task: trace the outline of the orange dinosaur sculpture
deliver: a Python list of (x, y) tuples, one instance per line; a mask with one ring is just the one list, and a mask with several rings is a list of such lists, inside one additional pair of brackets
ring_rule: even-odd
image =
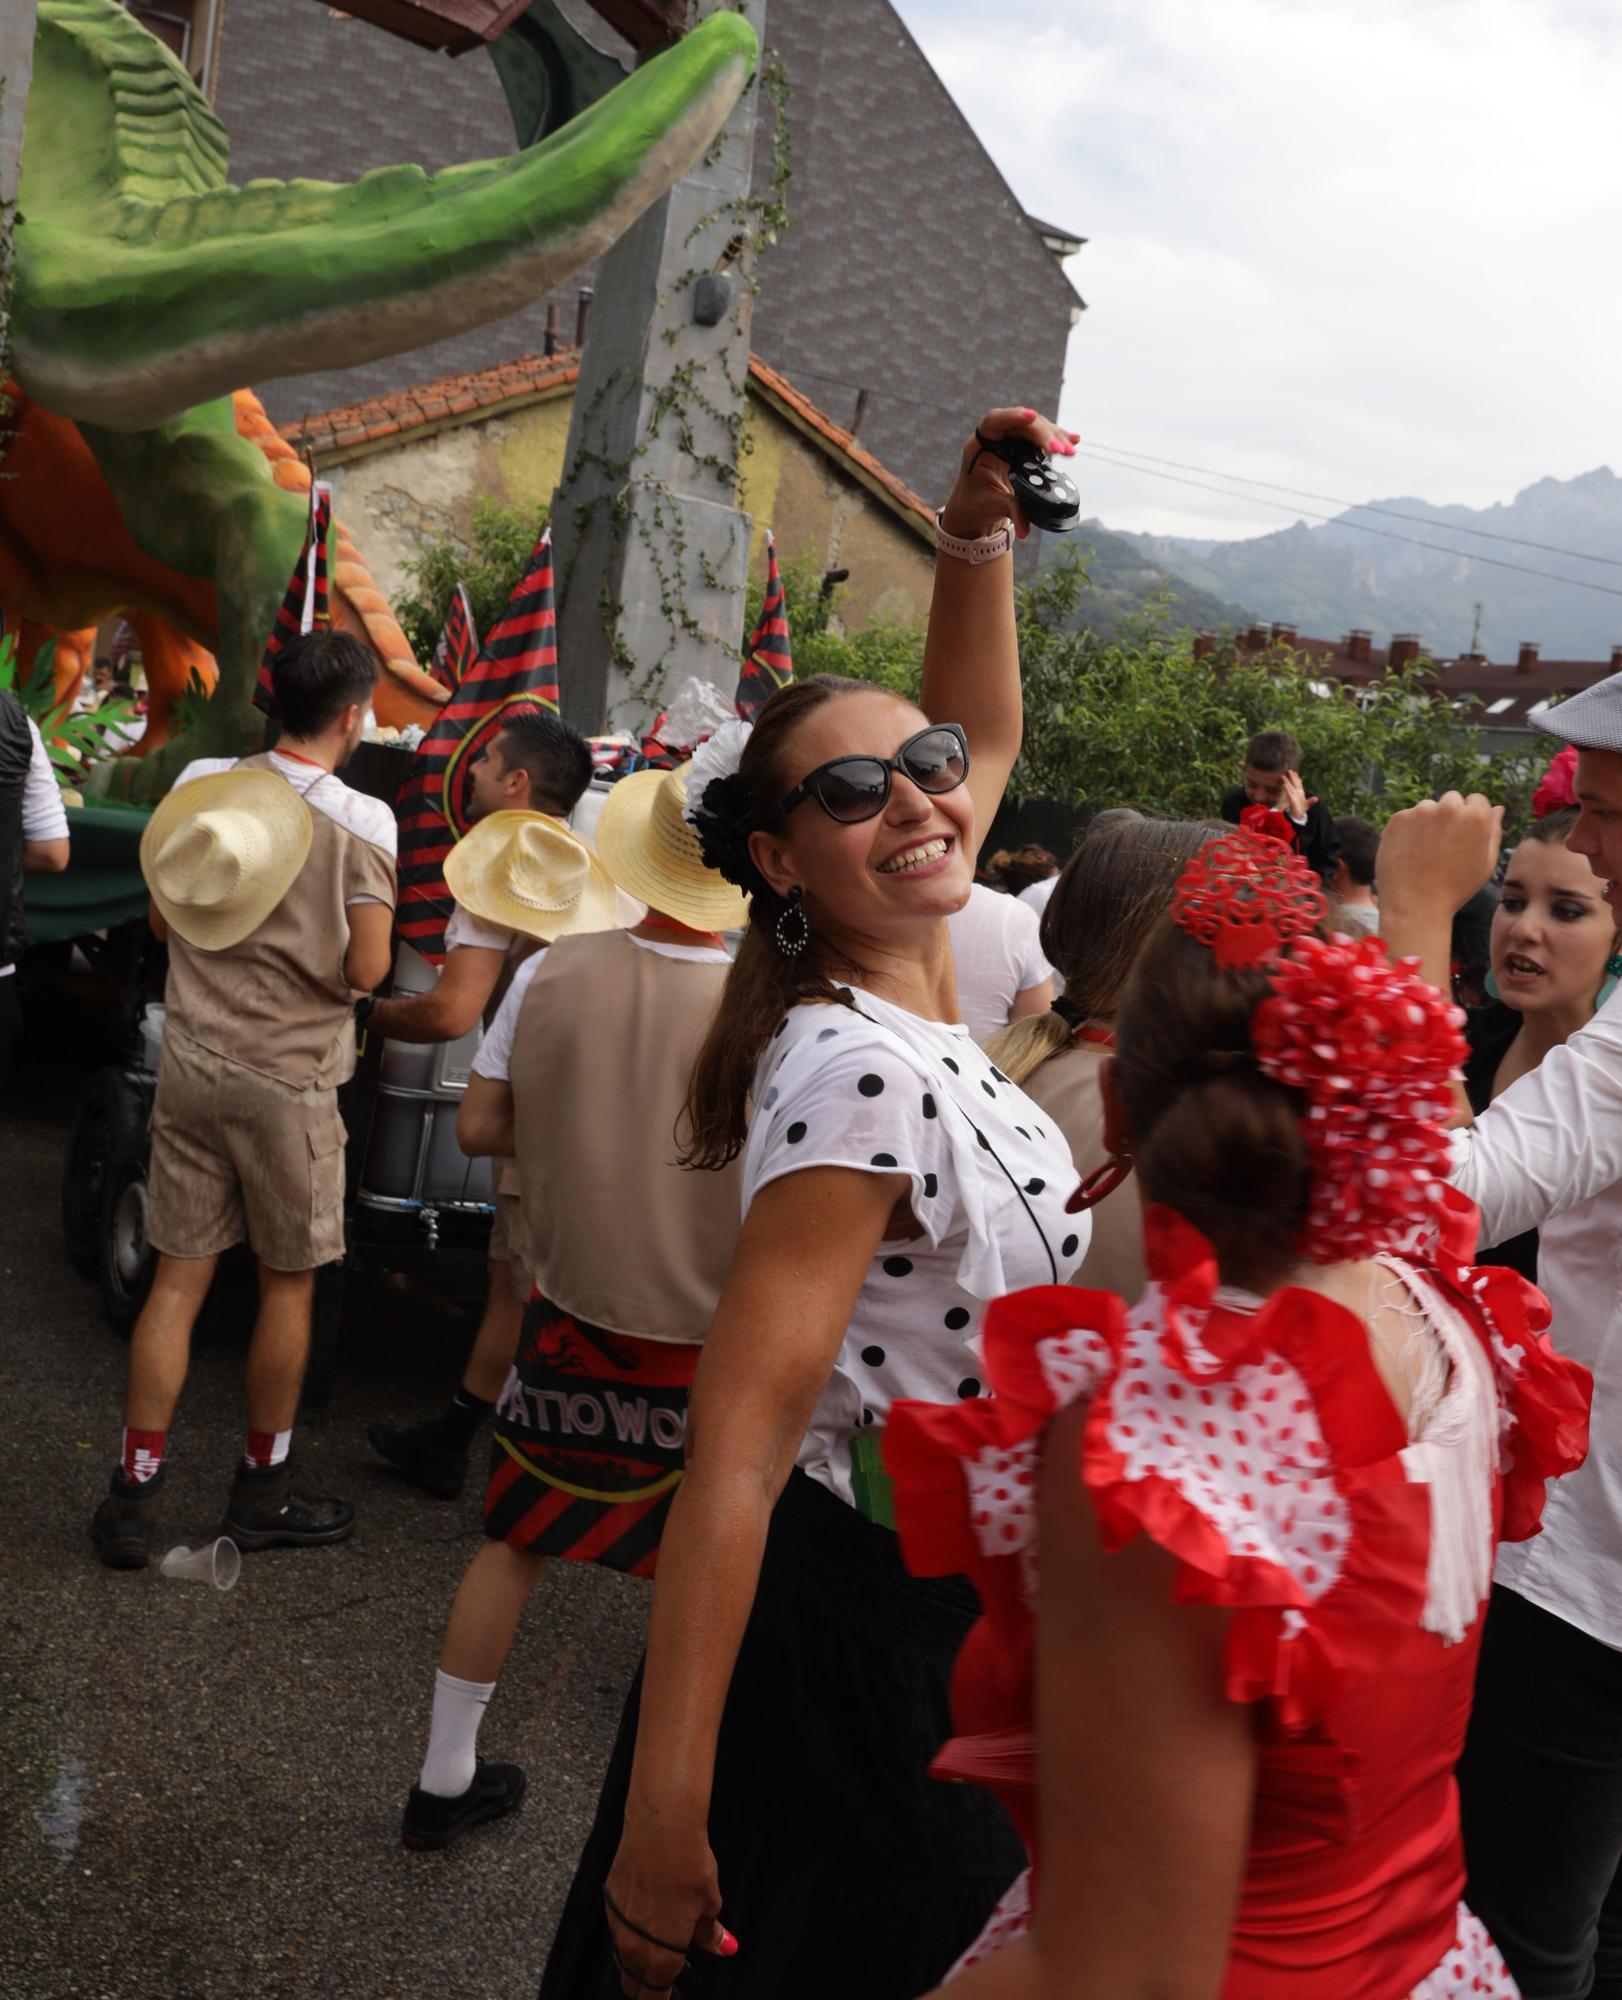
[[(177, 703), (195, 670), (211, 692), (217, 680), (218, 610), (214, 586), (146, 556), (130, 535), (110, 486), (73, 421), (46, 411), (8, 382), (0, 444), (0, 606), (7, 630), (16, 633), (25, 674), (46, 639), (57, 639), (54, 673), (57, 698), (75, 694), (90, 664), (96, 627), (122, 615), (137, 634), (149, 689), (145, 734), (125, 755), (140, 757), (169, 740)], [(385, 667), (374, 702), (378, 721), (391, 726), (428, 725), (447, 697), (445, 689), (417, 666), (409, 644), (343, 524), (335, 520), (331, 584), (334, 621), (370, 639)], [(292, 495), (308, 494), (312, 473), (274, 428), (255, 394), (244, 388), (230, 398), (236, 433), (263, 452), (276, 486)]]

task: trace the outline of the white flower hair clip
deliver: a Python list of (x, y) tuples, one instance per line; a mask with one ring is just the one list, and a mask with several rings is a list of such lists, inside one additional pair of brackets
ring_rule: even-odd
[(734, 776), (739, 768), (743, 752), (752, 732), (752, 724), (739, 720), (732, 720), (723, 724), (695, 750), (687, 772), (687, 794), (684, 815), (690, 825), (695, 824), (695, 816), (702, 806), (709, 785), (716, 780)]

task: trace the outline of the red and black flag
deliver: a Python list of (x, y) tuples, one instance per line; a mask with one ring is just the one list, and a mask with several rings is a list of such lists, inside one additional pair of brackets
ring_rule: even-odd
[(267, 715), (274, 713), (273, 663), (289, 639), (330, 623), (328, 568), (328, 543), (331, 521), (331, 487), (325, 482), (313, 481), (310, 493), (310, 510), (304, 542), (268, 638), (257, 677), (253, 701)]
[(735, 709), (740, 719), (752, 723), (771, 696), (791, 683), (793, 672), (790, 638), (774, 536), (767, 531), (767, 583), (759, 620), (752, 636), (735, 695)]
[(395, 801), (399, 833), (397, 929), (400, 935), (435, 966), (444, 961), (444, 930), (455, 906), (444, 880), (443, 865), (453, 843), (469, 827), (468, 788), (472, 766), (500, 731), (513, 707), (558, 707), (555, 595), (550, 529), (545, 530), (536, 545), (526, 571), (474, 663), (459, 682), (424, 739)]
[(433, 655), (432, 674), (449, 690), (454, 693), (476, 660), (479, 650), (478, 636), (465, 586), (458, 584), (454, 593), (443, 630)]

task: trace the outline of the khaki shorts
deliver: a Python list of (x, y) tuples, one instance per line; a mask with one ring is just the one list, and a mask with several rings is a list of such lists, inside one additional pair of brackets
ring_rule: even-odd
[(290, 1272), (309, 1270), (342, 1257), (344, 1247), (343, 1199), (346, 1134), (333, 1088), (297, 1088), (211, 1054), (171, 1027), (166, 1033), (151, 1123), (148, 1235), (156, 1250), (178, 1258), (214, 1256), (244, 1239), (267, 1268)]
[(507, 1264), (512, 1297), (519, 1303), (527, 1303), (533, 1286), (531, 1278), (515, 1248), (523, 1239), (518, 1173), (515, 1160), (497, 1158), (492, 1161), (495, 1215), (487, 1252), (490, 1261)]

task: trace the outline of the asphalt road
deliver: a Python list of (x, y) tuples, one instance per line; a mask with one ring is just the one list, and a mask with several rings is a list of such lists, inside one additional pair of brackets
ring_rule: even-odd
[[(453, 1505), (427, 1500), (370, 1457), (366, 1425), (429, 1413), (454, 1384), (474, 1319), (470, 1304), (371, 1288), (353, 1297), (336, 1396), (294, 1439), (310, 1485), (352, 1499), (360, 1516), (354, 1538), (336, 1549), (252, 1554), (232, 1591), (101, 1568), (88, 1544), (88, 1521), (118, 1450), (125, 1349), (101, 1321), (95, 1290), (62, 1256), (57, 1207), (61, 1163), (77, 1081), (99, 1052), (80, 1028), (53, 1043), (29, 1043), (0, 1127), (0, 2000), (527, 2000), (534, 1992), (641, 1642), (647, 1587), (595, 1570), (556, 1565), (539, 1586), (483, 1731), (481, 1750), (522, 1764), (531, 1783), (522, 1812), (441, 1854), (409, 1854), (399, 1844), (398, 1819), (423, 1751), (438, 1643), (456, 1584), (479, 1539), (478, 1481)], [(228, 1303), (199, 1338), (172, 1442), (162, 1546), (199, 1541), (217, 1523), (241, 1433), (246, 1314)]]

